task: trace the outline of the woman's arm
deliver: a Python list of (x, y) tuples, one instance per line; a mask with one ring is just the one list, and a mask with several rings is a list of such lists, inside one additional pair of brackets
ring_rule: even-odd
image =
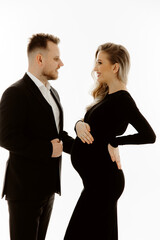
[(86, 123), (81, 120), (80, 120), (76, 123), (75, 128), (75, 130), (77, 134), (77, 135), (81, 140), (84, 144), (86, 142), (88, 144), (92, 144), (93, 140), (94, 141), (93, 137), (90, 132), (91, 130), (89, 124)]
[(125, 121), (131, 124), (137, 131), (137, 133), (135, 134), (123, 136), (116, 137), (110, 141), (110, 143), (113, 147), (117, 147), (118, 145), (135, 144), (143, 144), (154, 143), (156, 139), (156, 136), (152, 128), (148, 122), (145, 118), (140, 112), (135, 103), (133, 99), (130, 95), (129, 93), (124, 96), (123, 97), (122, 102), (120, 103), (122, 107), (121, 108), (121, 115), (122, 113), (124, 117), (124, 121)]

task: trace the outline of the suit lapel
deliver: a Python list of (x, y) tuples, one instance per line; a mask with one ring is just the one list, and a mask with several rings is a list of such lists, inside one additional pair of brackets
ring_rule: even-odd
[(63, 111), (62, 106), (60, 102), (59, 98), (56, 91), (55, 91), (53, 87), (51, 87), (51, 94), (55, 101), (59, 109), (60, 113), (60, 133), (63, 129)]
[[(55, 124), (55, 118), (53, 113), (52, 108), (45, 98), (43, 96), (38, 88), (35, 84), (30, 78), (27, 74), (25, 74), (23, 79), (24, 79), (26, 86), (28, 89), (40, 103), (40, 106), (42, 106), (42, 108), (46, 111), (47, 117), (48, 115), (52, 125), (53, 127), (53, 123), (57, 132), (56, 122)], [(58, 135), (58, 132), (57, 133)]]

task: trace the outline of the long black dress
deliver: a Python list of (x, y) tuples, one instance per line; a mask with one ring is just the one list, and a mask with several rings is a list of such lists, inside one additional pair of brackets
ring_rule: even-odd
[[(73, 213), (64, 238), (66, 240), (118, 240), (117, 221), (117, 201), (124, 189), (124, 176), (122, 170), (118, 170), (116, 163), (112, 161), (108, 152), (107, 147), (109, 142), (114, 148), (119, 145), (132, 144), (138, 144), (153, 143), (155, 140), (155, 135), (150, 125), (149, 124), (139, 111), (131, 95), (127, 91), (121, 90), (114, 93), (106, 95), (106, 97), (99, 103), (93, 106), (86, 114), (83, 120), (90, 125), (92, 134), (94, 138), (94, 142), (91, 144), (85, 144), (77, 137), (74, 143), (71, 158), (73, 165), (83, 180), (84, 188)], [(136, 134), (125, 136), (121, 136), (125, 131), (129, 123), (137, 130)]]

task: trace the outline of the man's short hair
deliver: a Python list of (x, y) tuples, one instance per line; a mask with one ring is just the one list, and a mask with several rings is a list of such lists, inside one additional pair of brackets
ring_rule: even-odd
[(58, 44), (60, 41), (61, 40), (57, 37), (50, 34), (39, 33), (37, 34), (32, 35), (32, 36), (29, 40), (28, 46), (27, 48), (27, 52), (28, 54), (37, 48), (40, 48), (47, 49), (47, 45), (48, 41), (50, 41), (56, 44)]

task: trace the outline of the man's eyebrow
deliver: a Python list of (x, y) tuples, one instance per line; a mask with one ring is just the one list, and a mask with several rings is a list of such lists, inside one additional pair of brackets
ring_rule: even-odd
[(59, 56), (55, 56), (54, 59), (59, 59)]

